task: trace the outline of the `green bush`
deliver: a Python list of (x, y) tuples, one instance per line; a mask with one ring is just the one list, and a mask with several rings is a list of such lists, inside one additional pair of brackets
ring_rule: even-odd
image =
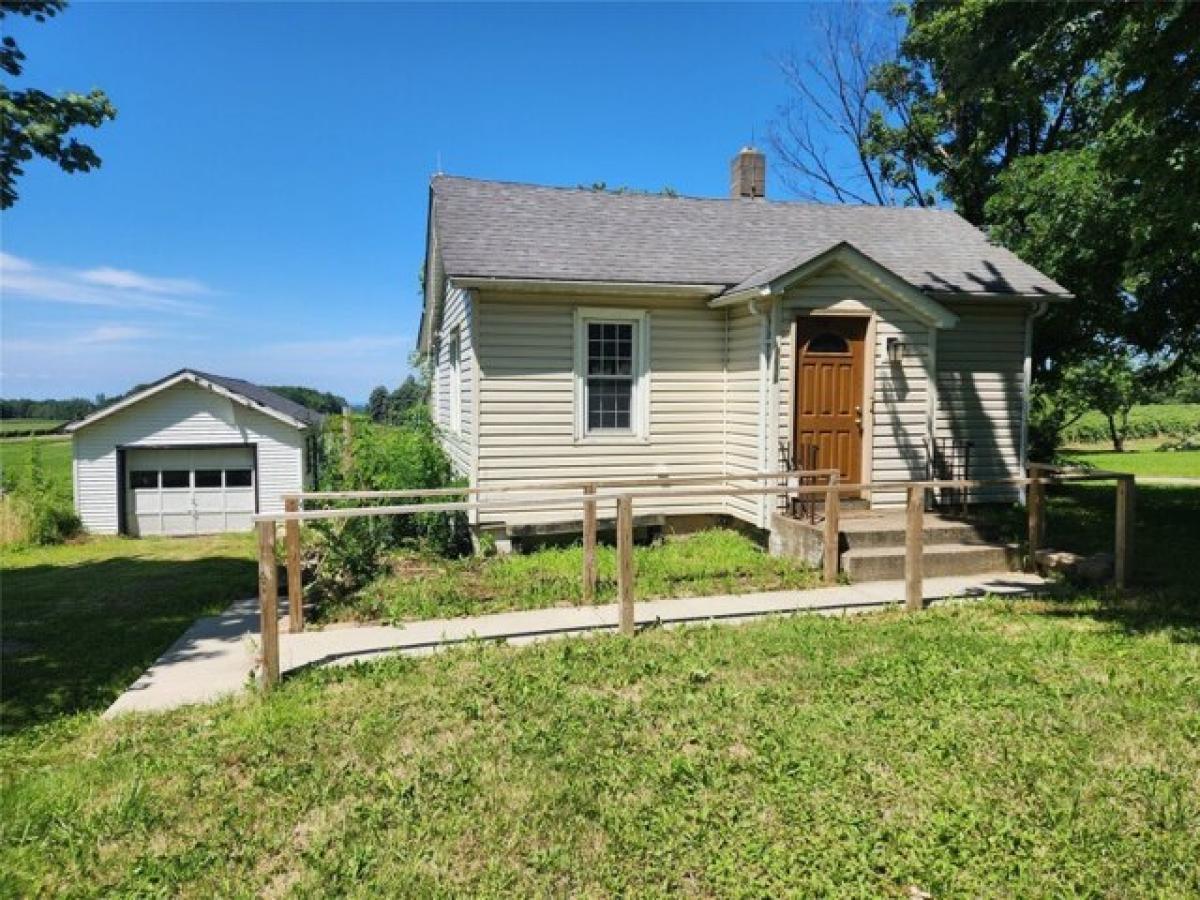
[[(1134, 406), (1129, 418), (1128, 438), (1182, 437), (1200, 432), (1200, 404), (1155, 404)], [(1061, 439), (1068, 443), (1100, 443), (1109, 441), (1110, 437), (1107, 421), (1100, 413), (1093, 411), (1087, 413), (1075, 422), (1063, 429)]]
[[(453, 467), (438, 441), (436, 430), (423, 409), (400, 426), (379, 425), (360, 415), (350, 418), (350, 441), (347, 447), (342, 416), (329, 419), (320, 441), (318, 487), (324, 491), (404, 490), (455, 486)], [(387, 553), (402, 546), (453, 558), (471, 550), (465, 515), (458, 513), (408, 514), (313, 522), (315, 557), (311, 562), (318, 596), (337, 597), (357, 589), (380, 573)], [(374, 501), (355, 500), (328, 504), (334, 506), (395, 505), (405, 501), (389, 498)], [(462, 499), (457, 495), (444, 498), (450, 500)]]

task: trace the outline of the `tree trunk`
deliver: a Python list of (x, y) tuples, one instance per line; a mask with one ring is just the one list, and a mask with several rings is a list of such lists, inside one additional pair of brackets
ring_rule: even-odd
[(1114, 415), (1106, 415), (1114, 451), (1118, 453), (1124, 452), (1124, 432), (1117, 429)]

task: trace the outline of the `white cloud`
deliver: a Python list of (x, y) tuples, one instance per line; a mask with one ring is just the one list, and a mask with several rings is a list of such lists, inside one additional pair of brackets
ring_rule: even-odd
[(136, 272), (109, 267), (101, 267), (80, 272), (78, 277), (87, 283), (120, 290), (129, 290), (152, 294), (183, 296), (201, 295), (211, 293), (208, 288), (198, 282), (188, 279), (151, 277)]
[(0, 272), (14, 272), (27, 271), (32, 269), (32, 263), (20, 258), (4, 252), (0, 250)]
[(193, 314), (203, 312), (206, 307), (190, 298), (212, 293), (205, 285), (190, 279), (153, 277), (130, 271), (107, 267), (79, 270), (62, 267), (44, 266), (30, 260), (0, 252), (0, 295), (33, 301), (125, 309), (136, 309)]

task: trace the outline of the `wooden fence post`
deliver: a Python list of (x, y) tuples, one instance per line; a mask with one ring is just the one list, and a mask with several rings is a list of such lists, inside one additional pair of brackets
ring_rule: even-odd
[(261, 686), (264, 691), (270, 691), (279, 680), (279, 646), (277, 596), (278, 592), (277, 577), (277, 565), (275, 555), (276, 525), (275, 521), (259, 521), (258, 526), (258, 551), (261, 655), (262, 664), (261, 675)]
[(908, 492), (905, 553), (905, 608), (910, 611), (917, 611), (923, 609), (923, 534), (925, 495), (925, 487), (921, 485), (910, 485)]
[(631, 496), (625, 495), (617, 499), (617, 554), (619, 609), (619, 629), (621, 634), (633, 637), (635, 630), (634, 603), (633, 522), (633, 501)]
[(1026, 503), (1027, 508), (1028, 546), (1029, 561), (1028, 566), (1030, 571), (1036, 571), (1036, 554), (1040, 550), (1044, 534), (1045, 524), (1044, 518), (1045, 490), (1044, 483), (1041, 476), (1041, 470), (1032, 466), (1029, 471), (1030, 481), (1028, 486)]
[(825, 517), (823, 541), (824, 545), (823, 573), (826, 584), (835, 584), (838, 576), (840, 529), (840, 493), (838, 489), (839, 477), (836, 473), (829, 476), (825, 500)]
[[(294, 634), (304, 630), (303, 592), (301, 570), (300, 522), (288, 519), (285, 523), (285, 537), (287, 568), (287, 587), (289, 622), (289, 631)], [(285, 503), (285, 511), (290, 513), (299, 512), (299, 501), (295, 498), (286, 498)]]
[(597, 579), (596, 556), (597, 534), (597, 503), (595, 499), (589, 499), (589, 495), (593, 497), (596, 493), (596, 485), (588, 484), (583, 489), (584, 496), (583, 507), (583, 588), (582, 599), (584, 604), (594, 604)]
[(1118, 478), (1116, 485), (1114, 568), (1114, 583), (1117, 590), (1123, 590), (1128, 584), (1132, 575), (1134, 538), (1134, 523), (1136, 492), (1136, 483), (1133, 475)]

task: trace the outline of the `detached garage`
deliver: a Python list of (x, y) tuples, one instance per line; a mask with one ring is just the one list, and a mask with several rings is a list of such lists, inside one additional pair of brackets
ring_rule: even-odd
[(85, 527), (93, 533), (178, 536), (250, 530), (254, 513), (282, 511), (282, 494), (311, 487), (320, 415), (271, 391), (245, 381), (183, 369), (66, 428), (73, 436), (74, 503)]

